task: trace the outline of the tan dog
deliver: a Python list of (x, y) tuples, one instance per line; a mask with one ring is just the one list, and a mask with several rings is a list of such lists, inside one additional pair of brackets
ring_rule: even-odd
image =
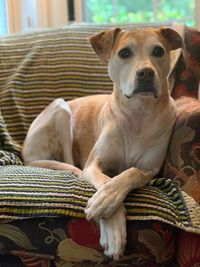
[(66, 103), (63, 99), (58, 99), (53, 102), (35, 119), (30, 128), (23, 146), (22, 154), (26, 163), (37, 166), (58, 169), (70, 169), (95, 186), (97, 191), (89, 201), (85, 211), (87, 219), (94, 219), (100, 222), (101, 237), (100, 242), (105, 250), (105, 254), (118, 259), (123, 253), (126, 242), (126, 223), (124, 207), (122, 203), (127, 194), (133, 189), (145, 186), (160, 169), (166, 154), (168, 143), (176, 117), (176, 109), (173, 101), (169, 94), (167, 77), (170, 66), (170, 51), (182, 47), (181, 37), (173, 30), (169, 28), (122, 30), (118, 28), (95, 34), (90, 40), (91, 44), (101, 61), (108, 61), (109, 74), (114, 84), (113, 94), (109, 95), (99, 95), (80, 98)]

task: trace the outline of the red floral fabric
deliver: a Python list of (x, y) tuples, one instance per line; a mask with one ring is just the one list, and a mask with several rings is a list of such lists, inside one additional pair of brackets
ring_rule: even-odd
[(172, 96), (175, 100), (176, 99), (182, 96), (187, 96), (197, 98), (198, 96), (198, 89), (200, 77), (200, 32), (194, 29), (189, 27), (185, 27), (184, 34), (185, 47), (184, 56), (182, 55), (179, 59), (176, 66), (175, 73), (175, 82), (174, 87), (172, 91)]
[[(59, 267), (63, 266), (78, 267), (90, 266), (95, 267), (129, 266), (132, 267), (158, 267), (167, 266), (171, 267), (176, 266), (175, 251), (176, 229), (168, 224), (154, 221), (127, 221), (127, 243), (125, 255), (119, 262), (112, 262), (103, 256), (102, 249), (99, 244), (99, 226), (94, 222), (90, 222), (85, 219), (71, 218), (59, 218), (55, 219), (35, 219), (31, 220), (31, 229), (30, 226), (30, 220), (16, 221), (4, 224), (0, 224), (1, 229), (0, 239), (2, 246), (1, 253), (17, 256), (21, 259), (11, 258), (15, 263), (14, 267), (46, 267), (55, 266)], [(9, 264), (4, 267), (12, 266), (7, 255), (0, 258), (0, 263), (7, 260)], [(5, 236), (2, 240), (1, 235)], [(6, 251), (2, 248), (6, 247)]]
[(188, 233), (181, 231), (178, 236), (177, 239), (178, 244), (180, 244), (177, 247), (177, 254), (176, 252), (178, 262), (180, 267), (196, 267), (200, 266), (200, 238), (197, 238), (197, 235), (195, 234)]
[(200, 101), (194, 99), (192, 98), (184, 97), (176, 100), (178, 111), (178, 115), (174, 130), (171, 139), (164, 166), (163, 176), (173, 179), (180, 184), (181, 187), (199, 203), (200, 203), (200, 132), (199, 128), (200, 122)]

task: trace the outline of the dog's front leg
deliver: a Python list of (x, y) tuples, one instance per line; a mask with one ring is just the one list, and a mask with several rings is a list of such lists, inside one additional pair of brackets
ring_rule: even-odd
[[(123, 255), (124, 250), (126, 243), (126, 223), (125, 210), (123, 204), (121, 203), (116, 211), (112, 215), (109, 219), (103, 219), (95, 218), (100, 224), (100, 243), (104, 250), (105, 255), (112, 257), (116, 260)], [(104, 174), (101, 166), (101, 162), (97, 159), (93, 159), (83, 171), (81, 177), (92, 184), (96, 187), (97, 191), (101, 189), (102, 186), (110, 182), (111, 178)], [(85, 211), (87, 215), (87, 208)], [(90, 217), (86, 216), (88, 220)]]
[(90, 183), (98, 190), (102, 187), (102, 185), (108, 182), (111, 178), (103, 173), (102, 166), (101, 168), (101, 163), (99, 159), (96, 158), (90, 162), (83, 170), (81, 175), (81, 179), (86, 181)]
[(133, 167), (129, 169), (114, 177), (104, 184), (101, 187), (93, 196), (88, 202), (88, 204), (85, 210), (86, 215), (88, 219), (93, 219), (97, 220), (104, 219), (108, 219), (116, 211), (130, 191), (137, 188), (140, 188), (146, 185), (158, 171), (157, 168), (151, 171), (145, 172)]
[(126, 223), (125, 210), (123, 205), (121, 204), (112, 216), (108, 219), (101, 219), (100, 222), (100, 233), (101, 231), (100, 238), (100, 243), (103, 248), (104, 248), (104, 252), (108, 257), (112, 257), (116, 260), (118, 260), (120, 256), (122, 256), (123, 255), (126, 243), (126, 239), (127, 235), (126, 230)]

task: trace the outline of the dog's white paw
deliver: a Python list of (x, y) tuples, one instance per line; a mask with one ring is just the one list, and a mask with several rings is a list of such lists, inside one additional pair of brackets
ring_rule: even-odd
[(123, 197), (121, 192), (118, 190), (116, 190), (111, 181), (109, 181), (103, 185), (93, 196), (89, 199), (87, 207), (85, 209), (86, 218), (89, 220), (92, 219), (98, 221), (101, 219), (108, 219), (116, 210), (123, 201)]
[(123, 205), (121, 205), (117, 210), (108, 220), (102, 219), (100, 221), (100, 243), (104, 250), (105, 255), (114, 259), (117, 260), (123, 255), (126, 243), (126, 224), (125, 211)]

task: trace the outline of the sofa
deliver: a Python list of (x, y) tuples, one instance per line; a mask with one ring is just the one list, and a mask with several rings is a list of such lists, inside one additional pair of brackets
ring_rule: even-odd
[[(68, 171), (51, 170), (27, 166), (23, 163), (20, 152), (22, 144), (29, 126), (36, 116), (55, 98), (63, 98), (67, 100), (93, 94), (110, 93), (112, 89), (112, 82), (108, 76), (106, 64), (100, 64), (88, 41), (89, 36), (99, 31), (114, 26), (102, 25), (73, 24), (62, 28), (8, 36), (0, 38), (0, 180), (0, 266), (10, 267), (29, 266), (35, 267), (66, 266), (81, 267), (85, 266), (100, 267), (122, 266), (163, 267), (196, 267), (200, 265), (200, 135), (199, 127), (200, 123), (200, 103), (198, 99), (198, 91), (200, 76), (200, 32), (192, 28), (181, 25), (171, 25), (179, 31), (183, 38), (185, 46), (185, 51), (178, 50), (171, 54), (172, 62), (169, 78), (171, 94), (175, 100), (178, 110), (177, 118), (170, 141), (166, 157), (160, 174), (151, 181), (146, 187), (130, 192), (124, 202), (127, 212), (127, 243), (124, 256), (118, 261), (114, 261), (105, 257), (99, 243), (99, 227), (97, 223), (85, 219), (84, 208), (88, 200), (95, 192), (94, 187), (87, 183), (79, 180), (76, 175)], [(125, 25), (126, 28), (136, 27), (133, 25)]]

